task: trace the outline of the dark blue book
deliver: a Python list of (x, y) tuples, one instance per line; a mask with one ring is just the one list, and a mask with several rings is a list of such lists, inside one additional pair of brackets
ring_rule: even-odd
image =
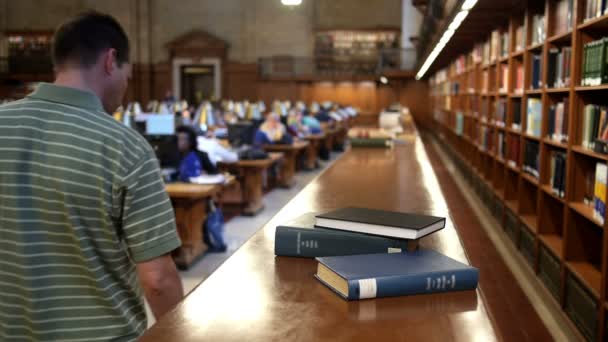
[(352, 300), (445, 292), (471, 290), (476, 289), (478, 282), (478, 269), (452, 259), (434, 251), (423, 249), (413, 252), (325, 257), (318, 258), (318, 268), (315, 277), (345, 299)]
[(300, 216), (277, 227), (275, 233), (275, 255), (280, 256), (307, 257), (311, 258), (316, 257), (362, 254), (385, 253), (392, 251), (397, 251), (406, 250), (408, 242), (408, 240), (404, 240), (351, 232), (320, 228), (314, 226), (316, 213), (308, 213)]

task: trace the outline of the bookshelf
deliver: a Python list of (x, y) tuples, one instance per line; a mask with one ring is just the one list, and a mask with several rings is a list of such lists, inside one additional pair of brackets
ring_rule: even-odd
[[(466, 178), (502, 224), (505, 233), (520, 251), (563, 309), (570, 322), (586, 340), (608, 340), (608, 235), (604, 232), (607, 222), (596, 214), (589, 202), (593, 195), (597, 165), (608, 163), (608, 154), (598, 153), (585, 144), (585, 116), (589, 106), (604, 105), (608, 84), (583, 85), (585, 44), (608, 37), (608, 14), (590, 17), (587, 6), (593, 0), (545, 0), (530, 2), (524, 13), (514, 13), (507, 23), (498, 23), (494, 31), (479, 39), (473, 50), (460, 57), (459, 68), (452, 64), (431, 77), (432, 101), (437, 133), (450, 153), (461, 165)], [(458, 111), (464, 113), (464, 133), (460, 136), (453, 134), (452, 113), (443, 110), (445, 102), (458, 103)], [(455, 82), (467, 92), (441, 92)], [(500, 51), (493, 51), (498, 36), (500, 40)], [(576, 312), (583, 307), (586, 313)], [(505, 55), (503, 45), (509, 48)]]

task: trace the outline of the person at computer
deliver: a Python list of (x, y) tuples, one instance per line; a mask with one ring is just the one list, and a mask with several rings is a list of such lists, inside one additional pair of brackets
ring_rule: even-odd
[(308, 126), (304, 125), (302, 121), (303, 117), (302, 112), (292, 108), (289, 112), (287, 119), (287, 131), (293, 136), (298, 138), (302, 138), (310, 135), (310, 130)]
[(207, 153), (198, 149), (197, 134), (191, 127), (185, 126), (179, 126), (176, 130), (178, 145), (178, 149), (180, 153), (181, 160), (179, 166), (179, 181), (188, 182), (190, 178), (197, 177), (204, 173), (212, 175), (218, 173), (216, 166), (211, 162)]
[(259, 147), (266, 144), (293, 144), (293, 139), (287, 132), (285, 126), (281, 123), (279, 115), (271, 111), (266, 117), (264, 122), (256, 133), (254, 139), (254, 146)]
[(311, 134), (318, 134), (322, 133), (321, 125), (319, 121), (314, 116), (310, 111), (304, 111), (303, 114), (302, 120), (302, 124), (306, 127), (310, 133)]
[(198, 144), (197, 145), (199, 151), (206, 152), (211, 162), (216, 166), (218, 162), (233, 163), (239, 161), (238, 153), (235, 152), (223, 146), (214, 136), (214, 131), (207, 131), (202, 135), (198, 135), (197, 140)]

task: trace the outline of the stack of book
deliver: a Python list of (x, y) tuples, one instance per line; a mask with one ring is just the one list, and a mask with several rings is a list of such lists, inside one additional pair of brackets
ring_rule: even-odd
[(497, 29), (491, 33), (491, 52), (490, 61), (494, 61), (498, 59), (501, 47), (500, 46), (500, 33)]
[(542, 64), (542, 55), (540, 54), (533, 54), (532, 57), (531, 81), (530, 85), (531, 89), (540, 89), (543, 85), (541, 76)]
[(545, 23), (545, 19), (544, 15), (540, 14), (535, 14), (532, 19), (532, 37), (531, 41), (532, 45), (542, 43), (546, 40)]
[(515, 38), (515, 52), (522, 51), (526, 45), (525, 37), (524, 32), (525, 32), (524, 25), (523, 25), (516, 27)]
[(464, 116), (462, 112), (457, 112), (456, 115), (456, 125), (455, 129), (456, 133), (458, 136), (462, 136), (464, 131)]
[(586, 4), (585, 17), (585, 21), (596, 18), (608, 13), (608, 9), (607, 4), (605, 0), (585, 0)]
[(501, 50), (500, 55), (502, 57), (507, 57), (509, 54), (509, 36), (508, 31), (501, 34), (500, 39)]
[(466, 59), (464, 55), (458, 58), (455, 63), (456, 72), (459, 76), (461, 74), (465, 71), (466, 63)]
[(606, 67), (607, 62), (606, 59), (607, 55), (606, 50), (608, 47), (608, 38), (603, 38), (598, 40), (590, 42), (584, 45), (582, 71), (582, 80), (581, 82), (583, 86), (597, 86), (608, 82), (608, 71)]
[(480, 125), (480, 149), (483, 151), (491, 152), (493, 148), (492, 141), (492, 130), (488, 127), (484, 125)]
[(548, 130), (547, 137), (552, 140), (560, 142), (567, 143), (568, 139), (568, 122), (569, 100), (566, 96), (563, 101), (550, 106), (548, 116)]
[(471, 56), (474, 64), (477, 64), (482, 62), (483, 49), (483, 45), (481, 44), (477, 44), (473, 50)]
[(504, 93), (508, 92), (509, 76), (509, 72), (508, 65), (506, 64), (500, 64), (500, 87), (499, 92)]
[(505, 127), (506, 116), (507, 106), (507, 100), (503, 98), (496, 100), (495, 119), (494, 117), (495, 124), (496, 126), (501, 127)]
[(454, 291), (473, 290), (478, 286), (478, 270), (431, 250), (419, 249), (417, 240), (445, 227), (445, 218), (429, 216), (351, 207), (336, 210), (325, 214), (317, 215), (309, 213), (276, 228), (275, 237), (275, 252), (276, 256), (315, 258), (318, 262), (315, 278), (346, 300), (353, 300)]
[(589, 104), (584, 107), (582, 137), (582, 146), (588, 149), (595, 150), (600, 153), (606, 153), (605, 142), (608, 141), (608, 114), (607, 107), (593, 104)]
[(490, 41), (486, 41), (483, 46), (483, 64), (487, 65), (488, 64), (490, 63), (490, 55), (491, 45)]
[(526, 133), (531, 136), (540, 137), (541, 135), (542, 111), (542, 103), (540, 99), (536, 98), (528, 98), (527, 107), (527, 112)]
[(508, 155), (507, 156), (509, 165), (513, 167), (518, 167), (519, 162), (520, 148), (520, 140), (518, 136), (514, 135), (510, 135), (507, 144), (508, 151)]
[(511, 126), (512, 129), (517, 131), (521, 131), (521, 100), (519, 99), (513, 99), (512, 107), (513, 115)]
[(539, 178), (539, 156), (540, 146), (537, 141), (526, 141), (525, 147), (525, 151), (523, 167), (523, 171), (532, 175), (536, 178)]
[(571, 53), (571, 47), (565, 47), (560, 50), (556, 48), (549, 50), (547, 77), (547, 87), (560, 88), (569, 87), (570, 83), (570, 75)]
[(524, 85), (524, 73), (523, 66), (522, 64), (518, 64), (515, 71), (516, 75), (516, 80), (514, 89), (514, 93), (518, 94), (522, 94), (523, 93)]
[(550, 170), (550, 184), (553, 194), (561, 198), (565, 198), (565, 188), (566, 158), (566, 154), (563, 152), (551, 151)]
[(489, 84), (489, 74), (488, 70), (484, 70), (482, 73), (482, 89), (484, 93), (488, 93), (490, 91)]
[(482, 98), (481, 103), (481, 111), (480, 113), (483, 119), (487, 118), (489, 114), (489, 107), (490, 103), (488, 99), (489, 98)]
[(556, 35), (566, 33), (572, 31), (573, 13), (573, 8), (574, 0), (561, 0), (556, 4), (555, 21), (555, 30), (554, 34)]
[(499, 132), (498, 134), (497, 153), (498, 157), (502, 159), (506, 158), (505, 157), (506, 143), (505, 135), (503, 132)]
[(606, 192), (608, 172), (608, 166), (604, 163), (597, 163), (596, 166), (595, 180), (594, 193), (593, 203), (594, 207), (594, 218), (599, 221), (603, 225), (604, 223), (605, 216), (606, 210)]

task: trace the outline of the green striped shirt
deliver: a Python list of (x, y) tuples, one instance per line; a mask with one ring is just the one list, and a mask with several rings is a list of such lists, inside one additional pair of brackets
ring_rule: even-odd
[(93, 93), (42, 83), (33, 94), (22, 100), (0, 106), (0, 341), (60, 341), (133, 340), (143, 333), (147, 325), (141, 289), (138, 282), (135, 264), (167, 253), (181, 245), (175, 226), (173, 209), (164, 188), (155, 154), (147, 142), (137, 133), (117, 122), (103, 110), (100, 100)]

